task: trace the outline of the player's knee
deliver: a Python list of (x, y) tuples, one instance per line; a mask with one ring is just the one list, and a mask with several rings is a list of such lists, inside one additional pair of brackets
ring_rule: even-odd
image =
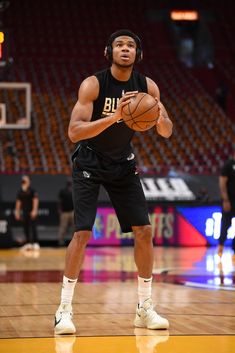
[(147, 225), (143, 226), (133, 227), (133, 229), (135, 237), (135, 241), (140, 242), (151, 242), (152, 240), (152, 229), (151, 225)]
[(91, 236), (92, 232), (90, 231), (78, 231), (74, 233), (73, 238), (79, 245), (80, 246), (86, 246)]

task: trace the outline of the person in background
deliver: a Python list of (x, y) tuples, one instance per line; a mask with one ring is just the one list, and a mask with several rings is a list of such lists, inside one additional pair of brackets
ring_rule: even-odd
[[(219, 241), (218, 254), (221, 258), (223, 252), (224, 246), (227, 236), (227, 231), (231, 224), (232, 218), (235, 217), (235, 143), (232, 147), (232, 158), (229, 158), (224, 164), (221, 171), (219, 178), (219, 185), (222, 202), (222, 212), (221, 229)], [(235, 235), (232, 244), (232, 248), (235, 255)]]
[(65, 243), (65, 237), (67, 232), (72, 225), (73, 227), (74, 221), (74, 210), (72, 194), (72, 181), (68, 178), (65, 188), (61, 189), (59, 193), (59, 200), (58, 207), (60, 216), (60, 220), (58, 238), (58, 245), (62, 247)]
[(25, 243), (22, 248), (22, 250), (39, 250), (40, 246), (38, 240), (38, 235), (37, 231), (36, 220), (38, 215), (39, 199), (36, 191), (30, 186), (31, 182), (29, 176), (23, 175), (21, 181), (21, 189), (18, 191), (16, 200), (15, 209), (15, 216), (16, 220), (21, 221), (23, 226), (25, 238)]

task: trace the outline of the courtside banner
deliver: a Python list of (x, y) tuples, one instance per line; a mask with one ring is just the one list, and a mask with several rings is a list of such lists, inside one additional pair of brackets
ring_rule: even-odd
[[(184, 207), (166, 206), (162, 206), (150, 208), (149, 215), (153, 230), (153, 241), (154, 245), (173, 246), (198, 246), (217, 245), (220, 231), (221, 221), (221, 206), (214, 206)], [(93, 229), (93, 234), (88, 245), (134, 245), (133, 233), (122, 233), (114, 209), (110, 207), (98, 207), (96, 220)], [(231, 227), (228, 230), (228, 237), (226, 244), (230, 245), (235, 234), (235, 218), (233, 218)]]
[(151, 200), (157, 200), (178, 201), (176, 200), (185, 201), (191, 201), (196, 200), (196, 194), (192, 191), (183, 178), (175, 177), (177, 178), (172, 178), (142, 177), (141, 181), (144, 191), (146, 199), (150, 201)]
[[(154, 245), (172, 246), (198, 246), (217, 245), (220, 232), (222, 214), (220, 205), (189, 205), (181, 206), (167, 203), (156, 205), (149, 205), (149, 216), (153, 231), (153, 241)], [(96, 217), (89, 245), (98, 246), (109, 246), (134, 245), (133, 233), (122, 233), (120, 227), (115, 211), (111, 206), (98, 207)], [(50, 226), (59, 227), (59, 219), (56, 204), (47, 204), (41, 203), (39, 210), (39, 215), (38, 224), (43, 228), (47, 227), (48, 237), (51, 241), (50, 230)], [(15, 227), (22, 226), (14, 219), (14, 204), (8, 204), (5, 210), (5, 216), (0, 217), (0, 239), (0, 247), (3, 247), (4, 239), (6, 232), (6, 225)], [(226, 244), (230, 245), (235, 234), (235, 217), (228, 231)], [(41, 236), (40, 227), (39, 228), (39, 240)], [(46, 240), (44, 232), (43, 239)], [(73, 231), (71, 228), (71, 236)], [(12, 230), (14, 235), (14, 228)]]
[[(185, 202), (190, 204), (200, 202), (220, 202), (220, 197), (218, 181), (218, 177), (214, 175), (213, 176), (207, 175), (184, 175), (161, 177), (163, 176), (141, 176), (141, 184), (142, 184), (145, 196), (150, 205), (156, 201), (171, 202), (175, 203), (180, 202)], [(99, 197), (99, 201), (104, 202), (109, 201), (108, 195), (102, 187), (101, 188)]]
[[(154, 203), (155, 201), (174, 202), (185, 202), (189, 203), (202, 202), (220, 202), (220, 197), (218, 181), (218, 176), (214, 175), (193, 175), (178, 173), (178, 174), (171, 172), (168, 176), (150, 175), (140, 175), (142, 184), (146, 198), (149, 203)], [(67, 176), (63, 175), (36, 175), (30, 175), (32, 187), (38, 192), (40, 203), (53, 203), (58, 202), (58, 194), (60, 189), (66, 184)], [(20, 187), (21, 175), (12, 175), (0, 174), (0, 200), (2, 203), (11, 202), (15, 202), (16, 195)], [(110, 201), (107, 193), (102, 186), (99, 195), (99, 203), (110, 203)]]

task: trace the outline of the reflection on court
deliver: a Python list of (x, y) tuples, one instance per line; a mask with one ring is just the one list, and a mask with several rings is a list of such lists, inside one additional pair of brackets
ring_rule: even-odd
[(74, 312), (74, 322), (78, 330), (76, 336), (54, 337), (53, 326), (54, 314), (58, 306), (64, 263), (65, 249), (42, 248), (39, 252), (29, 252), (23, 253), (17, 249), (0, 250), (0, 351), (6, 353), (50, 352), (63, 353), (95, 353), (116, 352), (141, 353), (172, 352), (176, 353), (184, 351), (188, 353), (205, 352), (231, 353), (235, 351), (235, 341), (234, 274), (235, 262), (230, 248), (226, 248), (221, 259), (217, 255), (216, 248), (187, 248), (155, 247), (153, 298), (157, 311), (168, 319), (170, 323), (169, 331), (155, 331), (133, 328), (133, 322), (137, 297), (136, 269), (133, 259), (133, 247), (94, 248), (90, 247), (87, 252), (79, 283), (75, 291), (73, 308)]
[(235, 348), (235, 336), (164, 336), (156, 334), (152, 336), (144, 336), (140, 335), (121, 337), (66, 337), (22, 339), (10, 340), (4, 340), (0, 343), (1, 351), (5, 353), (20, 353), (24, 352), (51, 353), (115, 353), (171, 353), (169, 352), (180, 353), (185, 352), (190, 353), (207, 352), (230, 353), (234, 352)]

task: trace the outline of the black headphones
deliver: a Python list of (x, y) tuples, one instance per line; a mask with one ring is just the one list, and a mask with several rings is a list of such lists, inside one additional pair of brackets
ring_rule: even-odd
[(140, 38), (135, 34), (129, 30), (122, 29), (124, 30), (119, 30), (113, 33), (109, 38), (106, 46), (104, 51), (104, 55), (108, 60), (112, 61), (113, 55), (112, 56), (113, 49), (112, 44), (115, 39), (116, 38), (120, 36), (125, 36), (125, 35), (130, 37), (133, 38), (136, 43), (136, 62), (140, 62), (142, 60), (143, 56), (143, 54), (141, 42)]

